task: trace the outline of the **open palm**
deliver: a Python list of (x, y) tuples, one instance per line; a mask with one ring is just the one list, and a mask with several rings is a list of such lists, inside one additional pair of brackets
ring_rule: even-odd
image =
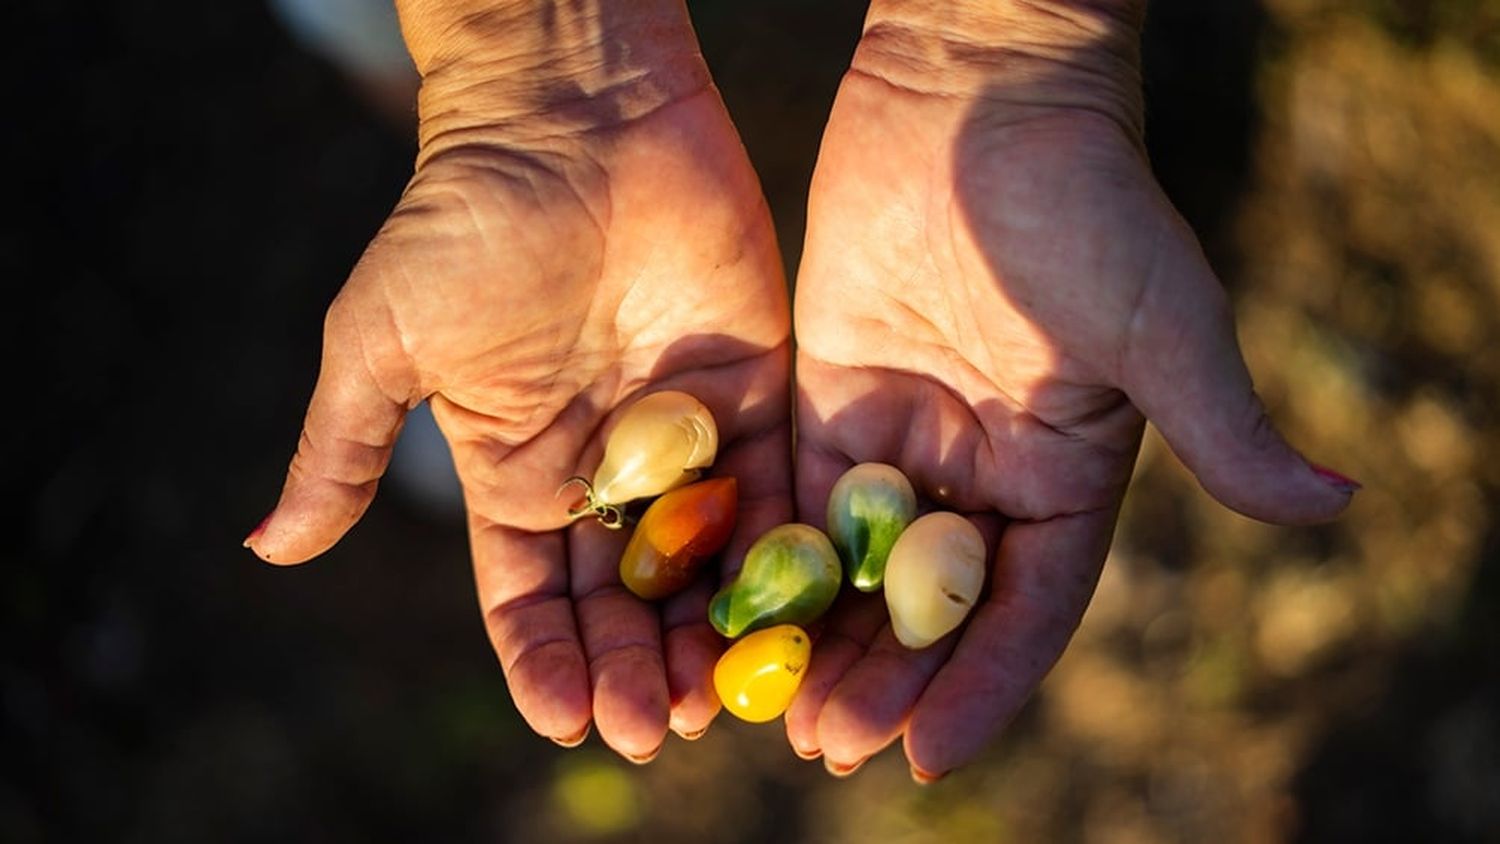
[(618, 561), (626, 534), (586, 520), (571, 524), (557, 487), (571, 474), (591, 475), (616, 412), (647, 392), (675, 387), (701, 398), (718, 420), (721, 447), (713, 473), (738, 477), (742, 512), (731, 559), (761, 531), (789, 517), (789, 319), (785, 286), (765, 200), (716, 92), (706, 86), (645, 115), (565, 136), (509, 137), (498, 130), (484, 142), (455, 145), (425, 156), (398, 207), (370, 246), (328, 313), (321, 373), (280, 503), (249, 545), (271, 563), (297, 563), (325, 551), (360, 517), (373, 495), (406, 411), (425, 398), (452, 447), (466, 502), (480, 603), (517, 706), (535, 730), (567, 744), (581, 739), (592, 719), (606, 743), (634, 759), (650, 758), (670, 727), (688, 736), (705, 728), (719, 708), (709, 677), (722, 645), (706, 621), (707, 584), (657, 606), (636, 599), (619, 584)]
[(999, 92), (965, 98), (894, 83), (858, 61), (840, 89), (823, 142), (810, 199), (807, 241), (796, 292), (797, 376), (797, 500), (801, 518), (819, 525), (830, 485), (854, 462), (882, 460), (902, 468), (929, 505), (970, 515), (986, 536), (993, 559), (987, 594), (963, 629), (923, 651), (907, 651), (894, 639), (879, 596), (858, 596), (837, 606), (818, 642), (810, 672), (787, 718), (789, 740), (804, 757), (822, 753), (831, 770), (845, 772), (901, 735), (916, 776), (940, 775), (965, 762), (1019, 709), (1070, 639), (1093, 591), (1135, 458), (1145, 415), (1154, 421), (1212, 494), (1244, 513), (1290, 523), (1331, 517), (1348, 499), (1318, 476), (1266, 423), (1237, 348), (1226, 300), (1189, 231), (1157, 188), (1132, 125), (1092, 111), (1011, 106)]

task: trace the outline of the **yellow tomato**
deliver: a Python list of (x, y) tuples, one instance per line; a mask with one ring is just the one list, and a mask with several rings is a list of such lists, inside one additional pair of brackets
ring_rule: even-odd
[(773, 720), (787, 709), (803, 677), (810, 657), (811, 645), (809, 636), (796, 625), (780, 625), (749, 634), (731, 646), (719, 660), (714, 671), (715, 688), (726, 709), (742, 720), (757, 723)]

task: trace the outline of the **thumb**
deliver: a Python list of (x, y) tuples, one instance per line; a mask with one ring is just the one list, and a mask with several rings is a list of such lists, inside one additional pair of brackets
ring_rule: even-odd
[(325, 324), (323, 352), (319, 375), (304, 422), (304, 427), (277, 506), (243, 542), (265, 561), (280, 565), (301, 563), (328, 550), (359, 520), (371, 501), (405, 417), (406, 407), (383, 392), (370, 372), (353, 312), (339, 297), (330, 308)]
[(1230, 508), (1255, 519), (1282, 524), (1307, 524), (1331, 520), (1346, 508), (1359, 484), (1337, 473), (1311, 463), (1290, 446), (1273, 424), (1255, 391), (1235, 335), (1234, 322), (1228, 299), (1191, 234), (1167, 239), (1133, 320), (1120, 375), (1127, 394), (1211, 495)]

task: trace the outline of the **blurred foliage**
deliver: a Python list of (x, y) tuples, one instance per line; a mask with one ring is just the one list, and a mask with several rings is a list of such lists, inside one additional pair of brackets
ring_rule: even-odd
[[(1308, 454), (1366, 483), (1347, 516), (1332, 526), (1286, 530), (1240, 519), (1206, 498), (1155, 435), (1148, 436), (1111, 559), (1079, 635), (1017, 724), (974, 765), (922, 789), (894, 748), (843, 782), (792, 756), (776, 724), (754, 727), (723, 718), (697, 743), (670, 740), (658, 761), (637, 769), (607, 754), (596, 738), (570, 752), (530, 735), (510, 706), (476, 614), (461, 527), (389, 488), (357, 531), (315, 566), (289, 571), (258, 567), (237, 546), (280, 479), (312, 380), (322, 310), (399, 190), (412, 154), (406, 133), (361, 110), (333, 70), (297, 50), (256, 3), (196, 5), (183, 0), (146, 14), (125, 3), (95, 10), (36, 4), (18, 52), (51, 88), (28, 87), (17, 188), (32, 213), (0, 242), (9, 277), (36, 282), (34, 351), (15, 394), (47, 397), (5, 451), (8, 490), (29, 503), (16, 560), (4, 573), (0, 840), (896, 841), (1500, 841), (1500, 535), (1493, 520), (1500, 493), (1500, 9), (1493, 1), (1154, 1), (1145, 45), (1152, 162), (1236, 296), (1243, 347), (1274, 416)], [(764, 181), (790, 265), (795, 266), (806, 186), (827, 106), (858, 32), (860, 3), (695, 3), (704, 48)]]
[(640, 823), (640, 808), (636, 782), (625, 769), (626, 763), (618, 757), (606, 752), (587, 750), (561, 759), (553, 779), (553, 802), (567, 824), (583, 835), (600, 836), (632, 829)]

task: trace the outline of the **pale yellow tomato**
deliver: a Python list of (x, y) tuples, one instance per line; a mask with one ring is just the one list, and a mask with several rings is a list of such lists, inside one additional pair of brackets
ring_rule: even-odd
[(806, 632), (794, 625), (780, 625), (749, 634), (732, 645), (719, 660), (714, 671), (715, 688), (726, 709), (737, 717), (748, 722), (759, 723), (775, 719), (787, 709), (806, 671), (811, 651), (811, 641)]
[(986, 543), (980, 532), (970, 521), (954, 513), (939, 511), (914, 520), (897, 538), (890, 552), (885, 571), (884, 589), (893, 631), (897, 639), (910, 650), (925, 648), (957, 628), (972, 610), (982, 590), (986, 574)]
[(679, 391), (667, 390), (646, 395), (627, 409), (607, 437), (603, 458), (591, 481), (582, 477), (569, 478), (563, 486), (578, 484), (584, 488), (585, 502), (569, 511), (575, 518), (592, 512), (607, 526), (618, 529), (623, 523), (623, 505), (635, 500), (655, 496), (692, 482), (715, 460), (718, 444), (717, 426), (709, 409), (693, 396)]

